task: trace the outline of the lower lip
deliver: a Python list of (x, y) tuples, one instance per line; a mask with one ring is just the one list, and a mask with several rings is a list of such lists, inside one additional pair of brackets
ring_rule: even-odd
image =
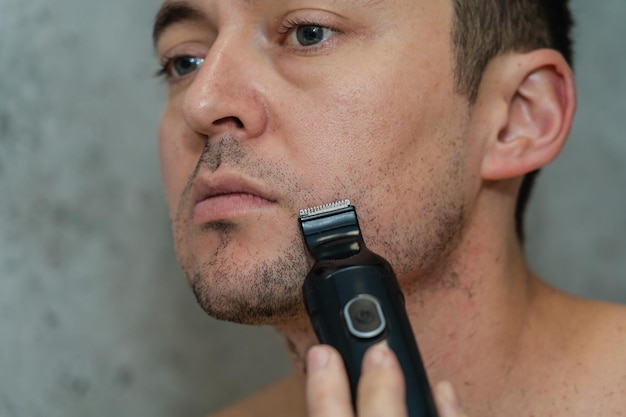
[(228, 194), (212, 197), (199, 202), (195, 206), (193, 212), (194, 223), (203, 224), (213, 221), (226, 220), (268, 207), (274, 203), (271, 201), (254, 195), (242, 193), (236, 193), (234, 194)]

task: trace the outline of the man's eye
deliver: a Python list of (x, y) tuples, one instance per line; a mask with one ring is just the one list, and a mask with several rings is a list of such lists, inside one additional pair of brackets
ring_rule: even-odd
[(164, 65), (158, 75), (164, 75), (168, 78), (175, 79), (181, 78), (190, 74), (200, 68), (204, 61), (204, 58), (189, 56), (179, 56), (181, 57), (170, 58)]
[(312, 46), (327, 40), (335, 31), (331, 29), (323, 26), (307, 25), (303, 25), (295, 28), (289, 35), (289, 43), (302, 46)]

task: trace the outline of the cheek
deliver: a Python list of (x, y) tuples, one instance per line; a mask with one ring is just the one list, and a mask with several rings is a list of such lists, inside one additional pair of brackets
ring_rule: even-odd
[(332, 188), (332, 199), (350, 198), (358, 209), (364, 231), (374, 248), (384, 253), (392, 250), (398, 253), (407, 253), (406, 243), (418, 241), (407, 228), (428, 234), (432, 223), (444, 222), (431, 207), (435, 206), (446, 207), (454, 215), (454, 208), (460, 205), (452, 200), (458, 191), (463, 149), (461, 138), (464, 124), (462, 107), (448, 90), (433, 83), (427, 88), (408, 81), (401, 85), (388, 76), (386, 80), (374, 79), (360, 85), (356, 82), (346, 83), (323, 105), (324, 123), (316, 125), (312, 119), (309, 130), (318, 132), (318, 137), (310, 142), (318, 168), (311, 184), (319, 195), (329, 195), (325, 188)]
[(193, 171), (194, 164), (189, 152), (185, 152), (184, 142), (185, 138), (185, 129), (181, 126), (178, 118), (167, 110), (163, 113), (159, 127), (158, 139), (159, 147), (159, 155), (162, 179), (165, 193), (169, 209), (170, 215), (174, 217), (178, 204), (178, 200), (182, 193), (189, 176)]

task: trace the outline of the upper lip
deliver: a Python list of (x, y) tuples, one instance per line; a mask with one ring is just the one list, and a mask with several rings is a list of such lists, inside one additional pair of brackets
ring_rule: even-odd
[(276, 201), (272, 193), (265, 184), (237, 173), (219, 173), (215, 172), (207, 177), (199, 175), (194, 182), (192, 188), (192, 198), (194, 205), (211, 198), (223, 195), (234, 194), (247, 194), (262, 198), (272, 202)]

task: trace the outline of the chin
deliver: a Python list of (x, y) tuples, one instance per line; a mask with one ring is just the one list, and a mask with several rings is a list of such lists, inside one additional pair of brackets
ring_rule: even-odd
[(195, 245), (198, 253), (185, 259), (180, 257), (181, 262), (188, 262), (183, 267), (197, 300), (201, 307), (211, 316), (217, 319), (246, 324), (278, 324), (302, 316), (305, 312), (302, 297), (302, 285), (310, 267), (308, 258), (302, 239), (295, 233), (281, 241), (261, 238), (272, 234), (257, 235), (258, 239), (243, 239), (250, 236), (239, 236), (230, 226), (220, 225), (219, 239), (215, 240), (215, 234), (211, 233), (211, 238)]

